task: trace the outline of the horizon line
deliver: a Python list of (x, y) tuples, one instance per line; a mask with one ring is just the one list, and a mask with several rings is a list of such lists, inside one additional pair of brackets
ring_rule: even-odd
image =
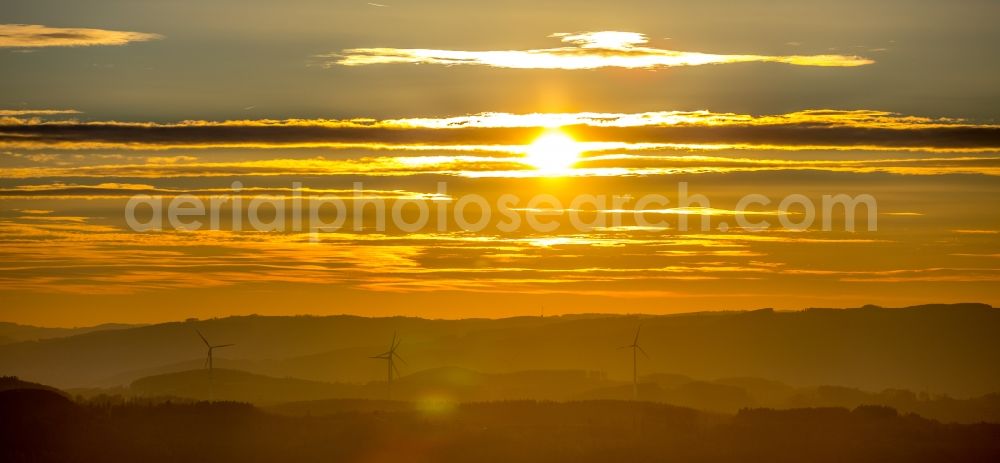
[(190, 317), (183, 319), (175, 319), (152, 322), (125, 322), (111, 321), (91, 325), (73, 326), (45, 326), (0, 320), (0, 324), (7, 324), (23, 327), (51, 329), (78, 330), (97, 328), (104, 326), (119, 326), (108, 330), (133, 328), (177, 323), (181, 324), (253, 317), (270, 318), (332, 318), (336, 317), (370, 319), (410, 319), (430, 321), (449, 321), (486, 320), (497, 321), (524, 318), (554, 318), (577, 317), (614, 318), (636, 317), (645, 318), (660, 318), (710, 314), (717, 315), (758, 312), (789, 313), (798, 313), (813, 310), (836, 310), (840, 311), (857, 310), (903, 310), (924, 308), (934, 306), (978, 306), (991, 309), (998, 309), (990, 303), (971, 301), (965, 302), (934, 302), (898, 307), (887, 307), (874, 304), (866, 304), (855, 307), (808, 307), (789, 309), (780, 309), (771, 307), (732, 309), (701, 310), (667, 313), (650, 313), (646, 312), (626, 313), (596, 312), (574, 312), (531, 315), (527, 314), (493, 317), (458, 317), (454, 318), (432, 317), (398, 314), (394, 315), (370, 316), (347, 312), (326, 314), (312, 313), (287, 314), (283, 315), (251, 313), (216, 316), (209, 318)]

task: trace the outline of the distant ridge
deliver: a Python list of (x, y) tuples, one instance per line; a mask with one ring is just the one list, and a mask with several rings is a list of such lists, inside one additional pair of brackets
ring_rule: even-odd
[(31, 341), (71, 336), (81, 334), (97, 331), (120, 329), (134, 327), (140, 325), (135, 325), (114, 323), (110, 323), (87, 327), (73, 328), (62, 328), (42, 327), (5, 322), (0, 321), (0, 345), (18, 342)]
[(361, 383), (385, 379), (384, 366), (367, 358), (384, 350), (380, 342), (398, 332), (407, 339), (401, 349), (408, 363), (402, 374), (442, 367), (459, 367), (493, 374), (533, 370), (575, 370), (601, 372), (611, 379), (631, 378), (631, 365), (616, 348), (630, 339), (640, 319), (643, 323), (644, 347), (654, 359), (640, 367), (640, 374), (669, 373), (698, 378), (759, 377), (801, 387), (831, 384), (873, 391), (895, 388), (972, 397), (1000, 391), (1000, 338), (1000, 311), (986, 304), (960, 304), (931, 304), (902, 308), (878, 308), (871, 306), (849, 309), (814, 308), (800, 311), (771, 310), (704, 312), (670, 315), (578, 315), (493, 319), (433, 320), (410, 317), (369, 318), (354, 316), (243, 316), (132, 327), (0, 346), (0, 373), (65, 388), (124, 385), (143, 377), (192, 369), (203, 363), (203, 346), (194, 329), (237, 345), (216, 359), (218, 367), (274, 377), (292, 377), (328, 383)]
[[(369, 410), (397, 411), (418, 408), (451, 408), (460, 403), (529, 400), (564, 401), (631, 400), (633, 395), (631, 381), (609, 380), (594, 372), (555, 370), (487, 374), (457, 367), (447, 367), (420, 371), (394, 380), (393, 401), (386, 400), (385, 382), (358, 384), (328, 383), (289, 378), (277, 378), (234, 370), (215, 369), (215, 399), (245, 402), (274, 409), (280, 413), (300, 416)], [(779, 382), (756, 378), (727, 378), (709, 381), (675, 375), (653, 374), (641, 378), (639, 399), (717, 413), (733, 414), (742, 409), (763, 407), (777, 409), (831, 407), (853, 408), (865, 405), (878, 405), (946, 422), (974, 423), (982, 421), (1000, 423), (1000, 393), (963, 400), (898, 390), (871, 392), (836, 386), (797, 388)], [(192, 370), (138, 379), (132, 384), (130, 392), (139, 398), (205, 400), (208, 396), (207, 370)]]

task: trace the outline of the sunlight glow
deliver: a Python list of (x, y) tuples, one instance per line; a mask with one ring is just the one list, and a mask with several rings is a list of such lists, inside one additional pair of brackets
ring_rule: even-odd
[(570, 170), (576, 162), (580, 160), (580, 155), (584, 150), (585, 145), (577, 142), (570, 136), (560, 131), (556, 130), (546, 132), (530, 144), (525, 151), (524, 162), (543, 172), (550, 174), (558, 174)]

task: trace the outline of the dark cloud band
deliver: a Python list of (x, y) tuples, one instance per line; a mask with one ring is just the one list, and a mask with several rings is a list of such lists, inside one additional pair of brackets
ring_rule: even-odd
[[(443, 128), (380, 126), (351, 126), (293, 121), (276, 124), (241, 123), (147, 124), (48, 122), (21, 121), (0, 126), (0, 145), (17, 146), (59, 146), (64, 148), (117, 147), (138, 147), (149, 148), (242, 146), (275, 147), (294, 145), (456, 145), (519, 145), (529, 143), (543, 131), (545, 127), (477, 127)], [(766, 145), (772, 147), (862, 147), (990, 150), (1000, 149), (1000, 126), (944, 125), (891, 127), (881, 126), (844, 126), (789, 123), (773, 125), (688, 125), (615, 127), (583, 125), (562, 127), (578, 141), (598, 142), (748, 145)]]

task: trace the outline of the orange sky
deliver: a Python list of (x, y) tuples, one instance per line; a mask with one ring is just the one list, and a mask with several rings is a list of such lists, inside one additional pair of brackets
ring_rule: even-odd
[[(704, 5), (634, 2), (584, 9), (534, 5), (530, 20), (520, 13), (527, 5), (460, 7), (450, 2), (402, 2), (388, 6), (310, 4), (294, 9), (251, 1), (241, 19), (189, 13), (170, 5), (155, 17), (102, 1), (85, 7), (47, 1), (15, 2), (0, 29), (0, 59), (5, 70), (0, 110), (0, 320), (53, 326), (156, 321), (238, 314), (342, 313), (460, 318), (586, 312), (673, 312), (722, 309), (832, 307), (978, 301), (998, 305), (1000, 128), (996, 121), (996, 28), (985, 24), (996, 4), (965, 8), (931, 2), (906, 3), (903, 17), (889, 6), (855, 2), (820, 4), (738, 2), (712, 13)], [(374, 209), (347, 207), (344, 229), (308, 231), (330, 211), (305, 220), (304, 229), (235, 230), (232, 208), (248, 227), (253, 199), (267, 194), (291, 216), (293, 193), (311, 200), (354, 197), (361, 195), (412, 221), (422, 200), (431, 207), (425, 226), (378, 229)], [(217, 230), (175, 230), (134, 231), (126, 221), (126, 203), (136, 194), (157, 196), (166, 204), (183, 194), (204, 202), (230, 195), (237, 181), (242, 204), (224, 203)], [(819, 215), (801, 230), (791, 230), (780, 221), (802, 222), (809, 215), (797, 205), (785, 211), (779, 203), (795, 194), (819, 206), (826, 195), (874, 197), (878, 209), (832, 210), (826, 231)], [(472, 230), (448, 215), (440, 228), (438, 205), (453, 208), (473, 193), (492, 205), (508, 194), (519, 201)], [(772, 223), (765, 231), (737, 227), (740, 200), (753, 193), (772, 201), (753, 205), (751, 218)], [(678, 190), (681, 185), (711, 202), (685, 208)], [(573, 214), (610, 220), (583, 230), (570, 223)], [(620, 197), (621, 204), (578, 204), (582, 195)], [(531, 213), (544, 214), (552, 229), (528, 226)], [(681, 219), (700, 224), (704, 216), (708, 228), (681, 230)], [(655, 226), (636, 221), (635, 208), (656, 219)], [(745, 15), (756, 7), (774, 13), (752, 21)], [(523, 222), (513, 229), (496, 226), (514, 217)], [(861, 225), (845, 231), (847, 215)]]

